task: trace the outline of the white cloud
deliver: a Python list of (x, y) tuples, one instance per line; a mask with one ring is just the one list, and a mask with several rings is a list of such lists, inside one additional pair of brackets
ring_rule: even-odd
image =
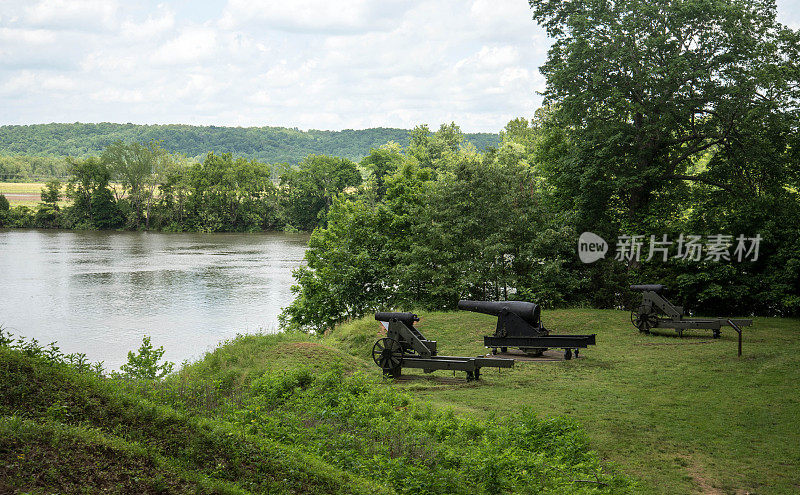
[(157, 49), (153, 55), (154, 62), (164, 65), (176, 65), (194, 63), (208, 60), (216, 54), (218, 49), (218, 36), (216, 31), (210, 28), (200, 27), (185, 28), (178, 36), (169, 40)]
[(88, 31), (104, 30), (113, 28), (116, 24), (116, 15), (118, 8), (117, 2), (112, 0), (42, 0), (25, 8), (25, 20), (34, 26), (58, 29)]
[(160, 5), (155, 13), (149, 15), (145, 20), (140, 22), (130, 19), (123, 21), (121, 25), (121, 34), (127, 38), (137, 40), (148, 40), (159, 37), (163, 34), (172, 30), (175, 25), (175, 15), (173, 11), (169, 9), (164, 5)]
[(520, 62), (519, 52), (514, 46), (502, 46), (496, 47), (483, 46), (478, 52), (456, 63), (455, 68), (466, 73), (476, 70), (482, 71), (491, 70), (500, 70), (509, 66), (514, 66)]
[(30, 90), (36, 83), (36, 76), (31, 70), (24, 70), (16, 73), (12, 76), (4, 80), (0, 88), (0, 93), (7, 96), (14, 97), (26, 90)]
[[(70, 121), (175, 122), (223, 125), (281, 125), (290, 127), (339, 129), (373, 126), (411, 127), (420, 123), (437, 124), (455, 119), (465, 130), (498, 131), (511, 116), (531, 115), (537, 102), (533, 86), (539, 82), (535, 68), (540, 51), (530, 39), (538, 28), (527, 17), (527, 7), (511, 0), (497, 2), (448, 0), (372, 2), (357, 0), (336, 3), (311, 0), (289, 2), (229, 0), (220, 10), (205, 10), (187, 2), (140, 4), (80, 1), (68, 6), (58, 0), (48, 0), (29, 7), (21, 0), (0, 19), (0, 87), (5, 95), (12, 91), (17, 99), (6, 107), (6, 124), (52, 120)], [(103, 30), (88, 33), (87, 24), (103, 26)]]
[(90, 97), (101, 102), (124, 103), (140, 103), (146, 101), (144, 93), (140, 90), (130, 89), (125, 89), (105, 88), (91, 94)]
[[(345, 0), (336, 2), (319, 0), (233, 0), (213, 2), (190, 2), (183, 0), (141, 0), (133, 3), (114, 0), (0, 0), (0, 92), (1, 124), (90, 121), (277, 126), (334, 129), (382, 126), (401, 127), (454, 121), (469, 131), (498, 131), (512, 118), (533, 115), (545, 83), (537, 68), (544, 62), (550, 42), (533, 20), (525, 0)], [(779, 0), (778, 7), (783, 22), (800, 23), (800, 0)]]
[(56, 40), (57, 36), (53, 31), (42, 29), (9, 28), (4, 27), (0, 29), (0, 41), (5, 45), (12, 42), (21, 43), (32, 45), (40, 45), (52, 43)]
[(75, 79), (64, 75), (53, 75), (53, 76), (45, 78), (41, 81), (41, 88), (47, 91), (60, 92), (74, 92), (82, 89), (82, 85)]
[(394, 0), (379, 2), (367, 0), (350, 0), (333, 2), (328, 0), (299, 0), (278, 2), (271, 0), (229, 0), (220, 21), (222, 28), (230, 29), (253, 25), (264, 28), (295, 32), (320, 32), (324, 33), (364, 31), (387, 28), (403, 10), (406, 2)]

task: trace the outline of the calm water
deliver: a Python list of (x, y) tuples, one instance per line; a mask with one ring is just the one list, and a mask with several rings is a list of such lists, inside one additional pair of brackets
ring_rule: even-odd
[(64, 352), (84, 352), (91, 361), (104, 361), (107, 368), (115, 369), (126, 361), (127, 351), (139, 347), (143, 334), (151, 335), (154, 346), (164, 345), (166, 358), (176, 362), (196, 358), (237, 333), (276, 330), (279, 310), (291, 302), (292, 270), (301, 265), (308, 237), (303, 235), (278, 233), (258, 234), (192, 234), (77, 232), (34, 230), (0, 230), (0, 325), (15, 334), (37, 339), (44, 344), (56, 341)]

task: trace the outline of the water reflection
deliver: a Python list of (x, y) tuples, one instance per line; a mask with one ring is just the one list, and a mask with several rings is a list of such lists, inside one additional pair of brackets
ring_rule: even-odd
[(109, 367), (116, 368), (125, 361), (128, 350), (137, 348), (144, 333), (151, 334), (154, 345), (165, 345), (167, 358), (178, 362), (200, 356), (206, 350), (239, 332), (275, 330), (280, 309), (291, 301), (292, 270), (301, 264), (308, 236), (293, 234), (190, 234), (75, 232), (32, 230), (0, 230), (0, 324), (17, 334), (47, 342), (56, 341), (65, 352), (85, 352), (91, 360), (103, 360)]

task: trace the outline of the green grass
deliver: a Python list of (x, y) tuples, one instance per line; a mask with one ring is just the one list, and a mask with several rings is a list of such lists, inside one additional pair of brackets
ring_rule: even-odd
[[(202, 493), (389, 493), (385, 487), (335, 467), (312, 454), (271, 439), (254, 436), (227, 421), (209, 419), (170, 408), (129, 392), (118, 381), (101, 378), (23, 351), (0, 347), (0, 456), (4, 461), (0, 487), (5, 491), (71, 491), (79, 483), (82, 491), (93, 493), (109, 489), (115, 493), (181, 492), (194, 489)], [(140, 484), (128, 485), (118, 477), (127, 473), (140, 479)]]
[[(728, 493), (788, 494), (800, 492), (800, 351), (798, 319), (759, 318), (744, 333), (744, 357), (737, 357), (733, 330), (714, 341), (708, 331), (688, 331), (682, 340), (671, 333), (641, 336), (630, 324), (626, 312), (580, 309), (543, 312), (543, 322), (555, 333), (597, 333), (597, 343), (575, 361), (519, 362), (510, 370), (483, 369), (481, 381), (468, 383), (442, 371), (430, 375), (407, 369), (402, 380), (385, 380), (370, 358), (371, 345), (380, 335), (380, 325), (371, 318), (348, 322), (322, 338), (299, 333), (238, 336), (160, 382), (104, 378), (50, 361), (29, 344), (14, 349), (0, 345), (0, 492), (49, 492), (190, 493), (635, 493), (655, 494)], [(447, 355), (485, 354), (481, 338), (494, 330), (495, 318), (472, 313), (422, 313), (418, 328)]]
[[(579, 310), (544, 311), (543, 323), (555, 333), (576, 334), (597, 333), (597, 345), (586, 350), (579, 360), (556, 362), (518, 362), (513, 370), (485, 371), (480, 385), (448, 384), (414, 370), (404, 370), (404, 374), (419, 377), (396, 385), (440, 407), (449, 407), (463, 414), (478, 417), (512, 413), (526, 407), (545, 417), (566, 415), (585, 427), (592, 448), (642, 482), (643, 493), (693, 493), (699, 491), (726, 493), (800, 493), (800, 321), (793, 319), (756, 318), (753, 327), (744, 328), (743, 357), (737, 358), (735, 332), (728, 330), (719, 341), (711, 338), (711, 331), (688, 331), (682, 340), (666, 329), (662, 335), (641, 335), (631, 326), (625, 311)], [(424, 314), (418, 328), (427, 338), (439, 341), (440, 352), (450, 355), (475, 355), (485, 352), (481, 337), (494, 331), (494, 317), (461, 312)], [(352, 334), (354, 326), (366, 325), (364, 321), (346, 325), (340, 332)]]
[[(1, 334), (0, 343), (0, 491), (22, 493), (82, 492), (143, 493), (355, 493), (440, 494), (511, 493), (572, 494), (631, 493), (633, 484), (592, 452), (581, 429), (568, 418), (539, 418), (530, 412), (477, 420), (430, 407), (382, 378), (367, 362), (335, 346), (343, 341), (296, 334), (238, 336), (164, 381), (134, 380), (92, 372), (79, 356), (61, 356), (55, 348), (40, 348), (35, 341), (15, 340)], [(367, 342), (374, 334), (358, 337), (368, 327), (362, 321), (353, 333), (341, 332), (341, 336)]]
[(2, 417), (0, 421), (0, 436), (3, 440), (1, 448), (6, 462), (0, 466), (0, 491), (7, 493), (19, 488), (36, 493), (50, 493), (54, 488), (66, 493), (97, 492), (157, 494), (162, 493), (247, 493), (232, 484), (197, 476), (184, 470), (139, 444), (127, 442), (118, 437), (109, 437), (100, 430), (48, 421), (40, 422), (14, 417)]

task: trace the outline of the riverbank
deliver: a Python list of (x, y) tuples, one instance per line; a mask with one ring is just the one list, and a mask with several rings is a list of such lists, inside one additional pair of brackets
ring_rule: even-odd
[[(311, 457), (329, 467), (320, 472), (354, 476), (352, 492), (365, 489), (439, 493), (492, 491), (523, 492), (536, 486), (549, 493), (795, 493), (800, 485), (800, 403), (796, 388), (800, 375), (798, 334), (800, 323), (797, 319), (756, 318), (754, 326), (745, 330), (743, 358), (737, 358), (733, 331), (716, 340), (704, 332), (688, 332), (682, 340), (670, 334), (641, 336), (620, 310), (578, 310), (544, 311), (542, 320), (555, 333), (597, 333), (597, 345), (586, 350), (578, 360), (550, 362), (518, 362), (512, 370), (485, 370), (480, 382), (467, 383), (443, 371), (429, 375), (405, 369), (403, 381), (384, 381), (369, 356), (380, 326), (370, 318), (344, 324), (322, 338), (304, 334), (251, 335), (233, 339), (158, 384), (131, 384), (109, 391), (109, 397), (135, 397), (158, 423), (161, 413), (232, 435), (248, 449), (260, 438)], [(470, 313), (422, 313), (418, 328), (447, 355), (474, 355), (484, 352), (482, 336), (494, 330), (494, 318)], [(219, 467), (196, 460), (178, 460), (162, 447), (174, 443), (183, 450), (185, 441), (140, 430), (125, 439), (182, 466), (199, 466), (193, 474), (218, 481), (240, 460), (214, 440), (206, 439)], [(70, 424), (84, 417), (74, 409), (75, 400), (45, 397), (50, 404), (65, 404), (64, 410), (42, 405), (39, 412), (17, 409), (29, 422), (15, 426), (19, 432), (38, 430), (45, 439), (56, 423)], [(337, 489), (313, 478), (291, 455), (280, 476), (311, 476), (291, 491), (328, 493)], [(128, 426), (111, 429), (96, 426), (105, 436), (122, 434)], [(232, 485), (256, 492), (267, 485), (240, 486), (236, 478), (227, 478)], [(30, 386), (27, 397), (39, 399), (41, 392)], [(144, 428), (152, 419), (128, 418)], [(101, 414), (111, 419), (122, 413), (110, 410)], [(68, 384), (63, 390), (83, 390)]]
[(527, 411), (490, 419), (476, 419), (433, 407), (382, 379), (365, 360), (348, 354), (333, 342), (300, 334), (240, 336), (162, 382), (133, 381), (81, 372), (48, 358), (48, 350), (0, 347), (0, 451), (7, 460), (0, 468), (0, 491), (107, 491), (125, 493), (401, 493), (405, 494), (542, 493), (632, 493), (632, 483), (591, 451), (580, 428), (568, 418), (539, 418)]

